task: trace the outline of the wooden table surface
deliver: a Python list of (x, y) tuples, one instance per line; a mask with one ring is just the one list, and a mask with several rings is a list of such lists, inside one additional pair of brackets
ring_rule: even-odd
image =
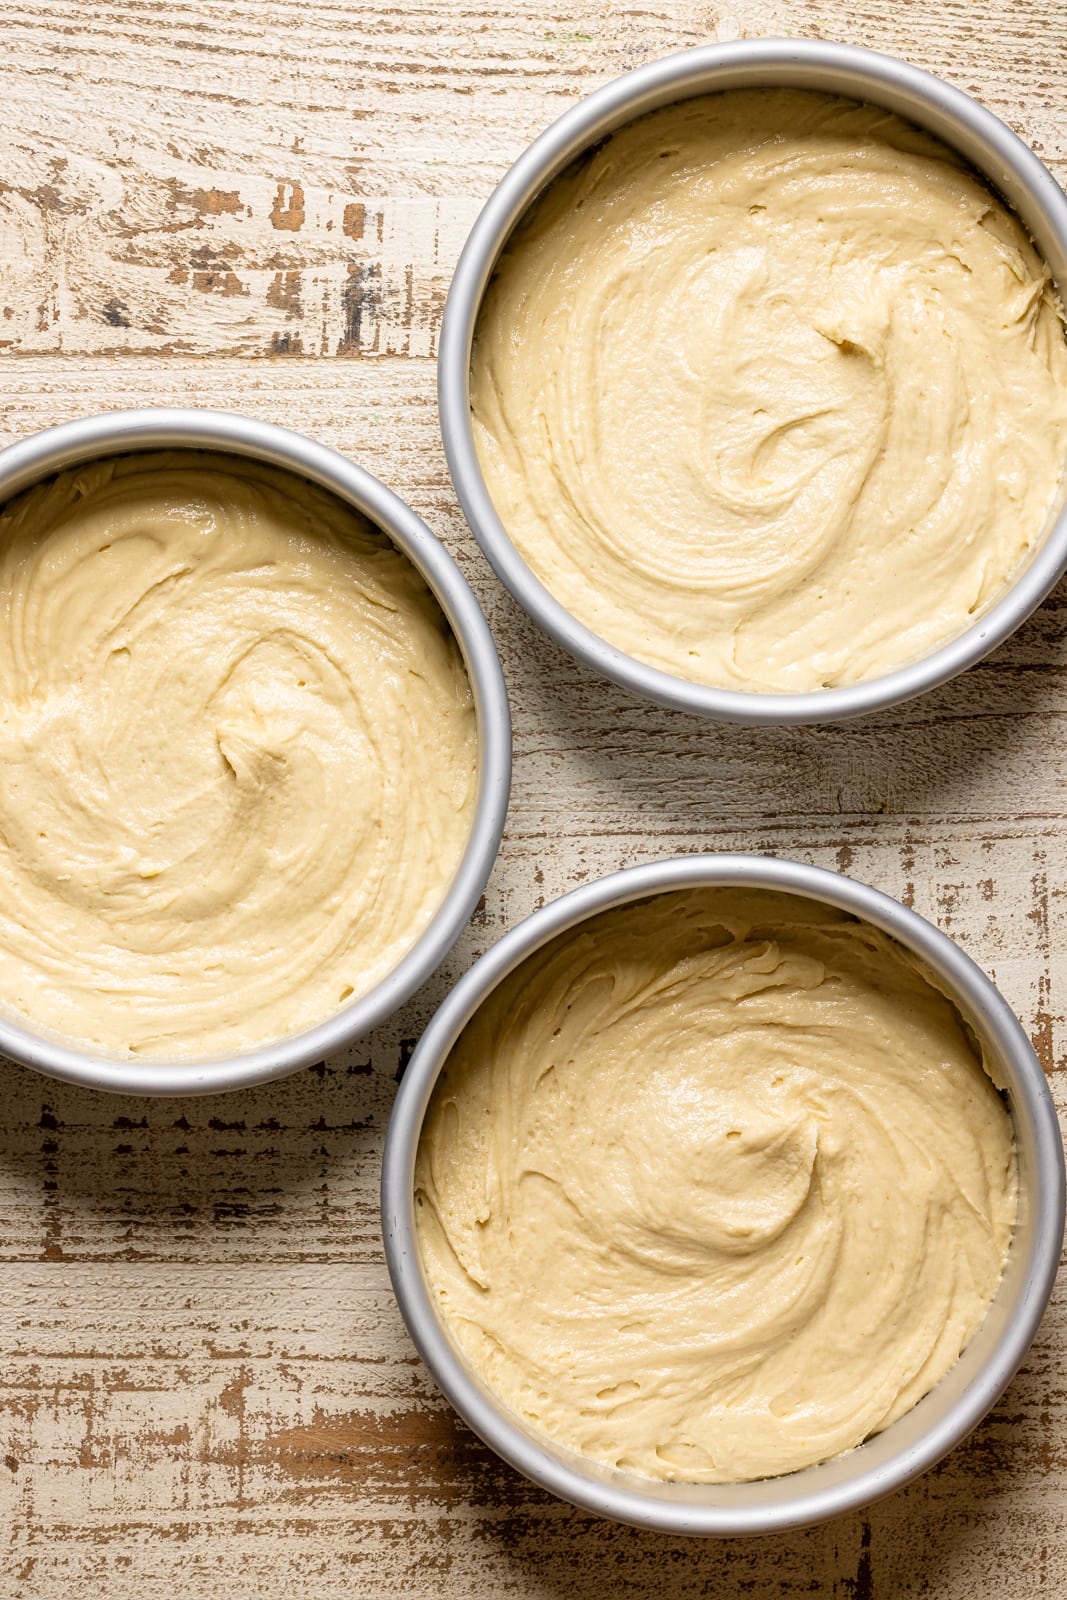
[(868, 1512), (787, 1537), (722, 1544), (654, 1537), (591, 1519), (537, 1491), (502, 1465), (457, 1422), (413, 1351), (391, 1296), (381, 1250), (377, 1195), (382, 1139), (396, 1080), (426, 1019), (453, 979), (506, 927), (579, 880), (669, 853), (729, 849), (780, 853), (843, 870), (901, 897), (961, 941), (1016, 1005), (1064, 1102), (1067, 590), (1052, 600), (992, 659), (921, 702), (849, 727), (762, 732), (708, 725), (634, 702), (565, 659), (509, 602), (477, 553), (450, 488), (436, 426), (434, 356), (450, 270), (480, 204), (525, 143), (580, 95), (636, 64), (708, 40), (788, 33), (874, 45), (934, 70), (982, 99), (1067, 177), (1067, 11), (1062, 0), (727, 0), (728, 8), (666, 0), (557, 9), (491, 0), (405, 0), (361, 6), (341, 0), (10, 0), (3, 10), (0, 116), (0, 433), (5, 444), (57, 421), (123, 406), (177, 403), (231, 408), (299, 429), (354, 457), (405, 496), (457, 556), (486, 607), (503, 656), (515, 718), (514, 792), (504, 845), (481, 910), (440, 974), (388, 1025), (348, 1053), (276, 1085), (210, 1100), (152, 1101), (82, 1092), (5, 1064), (0, 1161), (0, 1600), (330, 1600), (330, 1596), (562, 1597), (935, 1596), (940, 1600), (1067, 1595), (1067, 1313), (1058, 1294), (1024, 1368), (988, 1421), (936, 1471)]

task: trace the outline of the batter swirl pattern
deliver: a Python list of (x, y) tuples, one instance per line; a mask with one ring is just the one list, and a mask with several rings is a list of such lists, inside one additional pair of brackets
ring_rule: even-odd
[(877, 678), (958, 636), (999, 597), (1042, 534), (1067, 461), (1067, 345), (1049, 274), (1014, 215), (942, 145), (884, 111), (831, 97), (780, 90), (727, 92), (673, 106), (629, 125), (549, 187), (510, 242), (480, 311), (472, 360), (472, 414), (481, 467), (502, 523), (522, 556), (555, 597), (593, 632), (644, 662), (696, 682), (749, 691), (807, 691)]
[(481, 1007), (454, 1048), (427, 1112), (416, 1167), (417, 1219), (424, 1267), (446, 1324), (473, 1367), (510, 1408), (559, 1442), (598, 1460), (654, 1478), (709, 1483), (789, 1473), (853, 1447), (906, 1412), (947, 1372), (982, 1321), (1002, 1274), (1017, 1207), (1011, 1120), (956, 1010), (905, 951), (875, 929), (791, 896), (694, 889), (605, 914), (528, 959)]
[(119, 1054), (206, 1056), (262, 1044), (317, 1023), (372, 986), (402, 958), (438, 908), (466, 846), (474, 800), (476, 732), (470, 685), (451, 632), (421, 576), (385, 536), (332, 496), (293, 476), (232, 457), (177, 452), (127, 456), (65, 473), (7, 505), (0, 524), (0, 997), (33, 1024)]

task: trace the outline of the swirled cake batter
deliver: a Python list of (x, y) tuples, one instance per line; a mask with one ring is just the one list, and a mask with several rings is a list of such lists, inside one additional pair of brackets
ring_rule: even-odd
[(480, 311), (472, 358), (472, 414), (477, 450), (490, 495), (514, 546), (556, 599), (593, 632), (643, 662), (685, 679), (745, 691), (809, 691), (877, 678), (958, 636), (994, 602), (1042, 536), (1067, 460), (1067, 345), (1049, 273), (1016, 218), (949, 149), (882, 109), (795, 90), (724, 92), (668, 107), (626, 126), (549, 186), (510, 240)]
[(319, 1022), (373, 985), (407, 953), (440, 905), (467, 843), (475, 794), (476, 733), (470, 686), (452, 634), (419, 573), (387, 538), (339, 500), (295, 476), (234, 457), (183, 452), (130, 455), (65, 472), (8, 503), (0, 516), (0, 1001), (32, 1024), (111, 1053), (170, 1057), (226, 1053), (276, 1040)]
[(957, 1012), (914, 959), (881, 932), (804, 899), (758, 892), (691, 889), (606, 913), (534, 954), (483, 1003), (446, 1062), (423, 1127), (416, 1168), (416, 1214), (424, 1269), (443, 1318), (472, 1367), (511, 1409), (562, 1444), (598, 1460), (654, 1478), (709, 1482), (753, 1479), (797, 1470), (855, 1446), (905, 1413), (947, 1372), (982, 1321), (1002, 1273), (1017, 1206), (1013, 1133), (1009, 1116)]

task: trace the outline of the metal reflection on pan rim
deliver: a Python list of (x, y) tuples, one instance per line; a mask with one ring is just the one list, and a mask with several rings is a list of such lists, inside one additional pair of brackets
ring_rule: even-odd
[[(890, 896), (839, 874), (799, 863), (749, 855), (695, 855), (634, 867), (584, 885), (537, 911), (504, 935), (454, 986), (424, 1032), (399, 1088), (386, 1138), (382, 1183), (383, 1235), (392, 1284), (411, 1337), (444, 1393), (469, 1426), (507, 1462), (545, 1489), (588, 1511), (661, 1532), (712, 1535), (752, 1535), (806, 1526), (855, 1510), (908, 1483), (956, 1446), (991, 1409), (1025, 1357), (1052, 1291), (1064, 1232), (1064, 1155), (1056, 1114), (1040, 1064), (1019, 1021), (988, 977), (950, 938)], [(1019, 1163), (1020, 1207), (1003, 1279), (984, 1322), (947, 1376), (901, 1419), (855, 1449), (812, 1468), (755, 1483), (716, 1485), (660, 1484), (607, 1468), (554, 1445), (511, 1413), (476, 1376), (454, 1344), (427, 1289), (418, 1251), (414, 1201), (415, 1158), (425, 1112), (437, 1078), (464, 1025), (503, 978), (548, 941), (602, 911), (661, 893), (699, 885), (765, 888), (803, 895), (845, 911), (887, 932), (923, 961), (966, 1017), (999, 1071), (1012, 1115)]]
[(808, 40), (769, 39), (700, 47), (653, 62), (606, 85), (571, 108), (524, 151), (494, 191), (471, 230), (452, 281), (442, 325), (438, 372), (438, 400), (444, 446), (456, 494), (482, 551), (509, 592), (544, 632), (579, 661), (639, 697), (713, 719), (752, 725), (811, 724), (862, 716), (926, 693), (976, 663), (1010, 636), (1045, 598), (1067, 569), (1067, 482), (1043, 537), (1001, 599), (964, 632), (934, 652), (879, 678), (854, 685), (796, 694), (749, 693), (694, 683), (645, 664), (596, 635), (556, 599), (519, 554), (495, 510), (477, 458), (470, 415), (470, 358), (477, 316), (493, 268), (513, 229), (547, 184), (583, 151), (643, 114), (693, 96), (734, 88), (793, 87), (832, 93), (884, 106), (934, 134), (978, 170), (1021, 218), (1060, 286), (1067, 294), (1067, 197), (1042, 162), (1008, 127), (971, 97), (929, 73), (882, 54), (847, 45)]
[(510, 786), (511, 742), (508, 700), (495, 644), (476, 598), (449, 553), (404, 501), (364, 469), (333, 450), (295, 432), (234, 413), (194, 408), (157, 408), (90, 416), (40, 432), (0, 452), (0, 503), (65, 468), (114, 455), (156, 449), (206, 449), (272, 464), (315, 482), (367, 516), (410, 559), (427, 582), (457, 638), (471, 682), (478, 727), (478, 791), (468, 846), (443, 902), (410, 951), (373, 989), (313, 1028), (254, 1049), (213, 1059), (137, 1060), (100, 1054), (71, 1040), (45, 1036), (0, 1013), (0, 1053), (50, 1076), (103, 1090), (152, 1095), (204, 1094), (240, 1088), (284, 1076), (340, 1051), (391, 1016), (440, 965), (470, 917), (485, 886), (500, 845)]

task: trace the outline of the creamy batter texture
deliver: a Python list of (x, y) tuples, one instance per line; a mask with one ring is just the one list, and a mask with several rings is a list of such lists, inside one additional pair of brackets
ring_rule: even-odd
[(705, 1482), (747, 1480), (790, 1472), (847, 1450), (900, 1417), (945, 1375), (981, 1322), (1001, 1276), (1017, 1208), (1012, 1122), (956, 1010), (903, 949), (873, 928), (791, 895), (701, 889), (677, 893), (605, 914), (528, 959), (487, 1001), (459, 1039), (435, 1091), (422, 1133), (416, 1168), (416, 1221), (430, 1290), (464, 1356), (507, 1406), (560, 1443), (593, 1458), (652, 1478)]
[(731, 91), (669, 107), (625, 127), (551, 185), (508, 244), (479, 314), (472, 360), (472, 413), (477, 452), (494, 506), (519, 553), (558, 601), (593, 632), (641, 661), (688, 680), (745, 691), (808, 691), (876, 678), (949, 642), (998, 599), (1045, 529), (1067, 459), (1067, 345), (1049, 273), (1015, 217), (946, 147), (878, 108), (802, 91)]
[(443, 899), (468, 840), (475, 794), (476, 728), (469, 681), (447, 622), (416, 569), (385, 536), (333, 496), (290, 474), (231, 457), (185, 451), (127, 456), (68, 471), (13, 500), (0, 514), (0, 1001), (34, 1025), (117, 1054), (200, 1056), (264, 1044), (317, 1023), (374, 985), (409, 951)]

